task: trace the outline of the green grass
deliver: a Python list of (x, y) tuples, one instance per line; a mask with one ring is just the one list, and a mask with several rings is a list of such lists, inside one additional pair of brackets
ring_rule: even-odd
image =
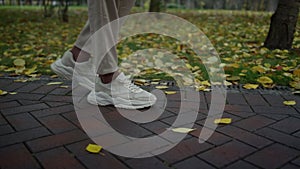
[[(261, 47), (267, 35), (269, 28), (271, 13), (263, 12), (236, 11), (218, 10), (184, 10), (172, 9), (165, 12), (177, 15), (189, 21), (197, 26), (205, 33), (217, 50), (223, 63), (226, 63), (225, 71), (228, 75), (241, 77), (239, 83), (257, 83), (257, 78), (264, 76), (268, 76), (278, 85), (288, 85), (292, 81), (299, 81), (298, 75), (286, 76), (289, 73), (293, 74), (293, 70), (300, 62), (299, 52), (278, 50), (270, 51)], [(50, 18), (43, 18), (43, 8), (27, 6), (20, 7), (0, 6), (0, 17), (1, 21), (0, 26), (1, 35), (0, 48), (0, 71), (5, 72), (14, 66), (13, 61), (18, 58), (23, 58), (26, 62), (26, 68), (37, 66), (37, 73), (44, 74), (53, 74), (49, 68), (50, 64), (58, 58), (66, 50), (71, 48), (87, 19), (87, 12), (86, 7), (71, 7), (69, 12), (70, 18), (68, 23), (60, 22), (56, 14)], [(177, 51), (179, 42), (171, 38), (158, 35), (140, 35), (123, 41), (118, 45), (119, 59), (121, 61), (129, 55), (138, 50), (150, 48), (158, 48), (167, 49), (178, 55), (187, 63), (194, 67), (198, 66), (202, 73), (196, 77), (202, 80), (207, 80), (207, 73), (201, 61), (185, 46), (187, 52)], [(300, 49), (300, 20), (297, 26), (293, 47)], [(147, 78), (165, 78), (167, 74), (160, 72), (152, 74), (146, 74), (140, 77)], [(252, 67), (260, 65), (268, 69), (264, 73), (260, 73), (253, 71)], [(134, 8), (132, 12), (141, 12), (144, 10), (139, 8)], [(285, 68), (285, 70), (280, 70), (276, 68), (279, 66)], [(239, 67), (230, 67), (230, 64), (235, 64)], [(239, 76), (242, 72), (247, 76)]]

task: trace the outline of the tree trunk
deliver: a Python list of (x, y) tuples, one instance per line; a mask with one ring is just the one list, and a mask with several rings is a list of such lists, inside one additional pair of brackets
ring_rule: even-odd
[(160, 7), (161, 3), (160, 0), (151, 0), (150, 5), (149, 13), (150, 12), (160, 12)]
[(271, 21), (269, 33), (266, 40), (264, 44), (264, 46), (270, 49), (291, 49), (293, 41), (297, 23), (300, 4), (300, 0), (279, 0), (279, 3), (277, 9), (271, 18)]

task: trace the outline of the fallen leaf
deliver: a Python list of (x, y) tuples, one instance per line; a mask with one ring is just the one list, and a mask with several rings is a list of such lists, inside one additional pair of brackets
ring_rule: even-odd
[(283, 104), (289, 106), (291, 106), (296, 105), (296, 101), (284, 101)]
[(24, 67), (25, 65), (25, 60), (23, 59), (15, 59), (13, 62), (14, 65), (18, 67)]
[(214, 122), (216, 124), (229, 124), (233, 121), (232, 120), (231, 118), (223, 118), (219, 119), (215, 119)]
[(69, 86), (63, 85), (61, 86), (59, 87), (61, 88), (69, 88)]
[(0, 90), (0, 96), (2, 96), (8, 94), (8, 92), (6, 91)]
[(45, 85), (59, 85), (64, 83), (62, 82), (50, 82)]
[(197, 129), (183, 128), (174, 128), (170, 130), (174, 131), (172, 132), (183, 133), (188, 133)]
[(243, 88), (248, 89), (256, 89), (260, 86), (257, 84), (245, 84), (243, 87)]
[(157, 86), (154, 88), (159, 89), (167, 89), (169, 87), (165, 86)]
[(258, 77), (257, 81), (262, 84), (272, 84), (273, 82), (274, 81), (270, 78), (266, 76), (263, 76), (259, 78)]
[(178, 93), (175, 91), (165, 91), (165, 94), (170, 95)]
[(18, 93), (16, 92), (9, 92), (10, 95), (16, 95)]
[(101, 150), (102, 148), (103, 147), (95, 144), (89, 144), (86, 148), (87, 151), (91, 153), (99, 153)]

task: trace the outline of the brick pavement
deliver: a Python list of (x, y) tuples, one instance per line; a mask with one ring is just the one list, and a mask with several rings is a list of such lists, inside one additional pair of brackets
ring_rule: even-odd
[[(223, 117), (230, 117), (234, 121), (229, 125), (219, 125), (214, 134), (203, 144), (198, 144), (198, 137), (205, 121), (209, 105), (210, 93), (200, 93), (200, 101), (201, 105), (195, 126), (196, 130), (188, 134), (184, 140), (171, 150), (163, 154), (151, 158), (135, 159), (126, 158), (111, 154), (104, 149), (101, 154), (91, 154), (85, 151), (86, 145), (92, 142), (82, 129), (77, 119), (72, 103), (71, 88), (62, 88), (58, 85), (50, 86), (45, 85), (47, 81), (40, 81), (21, 83), (17, 83), (10, 79), (1, 78), (0, 83), (0, 89), (8, 91), (17, 91), (17, 95), (10, 95), (0, 96), (0, 169), (7, 169), (64, 168), (77, 169), (75, 168), (128, 169), (203, 169), (224, 168), (229, 169), (268, 168), (300, 168), (300, 97), (290, 94), (265, 93), (256, 91), (229, 92)], [(176, 118), (180, 107), (179, 100), (180, 94), (167, 96), (168, 102), (165, 112), (155, 121), (144, 124), (138, 124), (124, 118), (111, 106), (101, 108), (103, 113), (111, 125), (120, 132), (131, 131), (123, 134), (139, 137), (146, 137), (160, 133), (169, 128)], [(299, 103), (295, 106), (286, 106), (281, 103), (285, 100), (295, 100)], [(70, 85), (70, 81), (63, 85)]]

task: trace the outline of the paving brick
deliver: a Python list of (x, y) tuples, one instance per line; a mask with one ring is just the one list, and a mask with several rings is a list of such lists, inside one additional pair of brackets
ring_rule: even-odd
[(299, 169), (299, 166), (298, 166), (291, 164), (287, 164), (283, 166), (279, 169)]
[(284, 119), (270, 126), (270, 127), (281, 131), (286, 133), (290, 134), (299, 130), (300, 130), (300, 119), (292, 117), (290, 117), (285, 119)]
[(76, 128), (72, 123), (62, 117), (63, 116), (57, 115), (51, 115), (53, 116), (48, 116), (40, 118), (39, 119), (50, 131), (56, 134), (72, 130)]
[(253, 165), (241, 160), (240, 160), (224, 168), (227, 169), (258, 169), (260, 168), (256, 167)]
[(153, 122), (148, 123), (141, 125), (145, 128), (151, 131), (156, 134), (159, 134), (165, 131), (172, 126), (166, 124), (159, 121), (155, 121)]
[(279, 95), (269, 94), (266, 94), (262, 95), (268, 103), (272, 106), (277, 106), (275, 107), (279, 106), (283, 107), (286, 105), (282, 104), (284, 103), (282, 102), (286, 100), (281, 96)]
[(0, 168), (5, 169), (36, 169), (41, 168), (23, 144), (16, 144), (14, 145), (5, 147), (0, 149)]
[(104, 115), (106, 119), (106, 120), (109, 124), (109, 125), (122, 134), (134, 137), (143, 137), (151, 135), (152, 133), (143, 128), (135, 123), (131, 121), (126, 119), (117, 112), (115, 111), (113, 111)]
[(191, 157), (193, 158), (189, 158), (174, 165), (175, 168), (178, 169), (213, 169), (216, 168), (207, 163), (202, 160), (195, 157)]
[(21, 87), (16, 90), (18, 92), (25, 92), (26, 93), (27, 92), (28, 93), (42, 86), (44, 84), (40, 83), (27, 83), (27, 84)]
[[(7, 122), (6, 119), (3, 117), (3, 115), (0, 113), (0, 125), (4, 125), (4, 124), (7, 124)], [(1, 111), (0, 111), (1, 112)]]
[(250, 117), (255, 115), (256, 114), (252, 112), (248, 112), (236, 111), (228, 110), (230, 111), (227, 110), (226, 112), (230, 114), (232, 114), (239, 117), (244, 118)]
[(298, 112), (292, 107), (284, 106), (286, 107), (279, 107), (263, 106), (252, 106), (253, 110), (255, 111), (253, 112), (260, 113), (272, 114), (289, 115), (298, 114)]
[(56, 107), (68, 104), (71, 104), (67, 102), (52, 102), (48, 101), (50, 102), (44, 102), (51, 107)]
[(293, 136), (300, 137), (300, 131), (299, 131), (295, 133), (294, 132)]
[(33, 100), (26, 100), (18, 99), (18, 102), (22, 104), (20, 105), (31, 105), (35, 104), (42, 103), (41, 101)]
[(238, 128), (233, 126), (226, 126), (217, 130), (220, 131), (220, 132), (237, 139), (248, 144), (253, 146), (257, 148), (261, 148), (266, 146), (272, 143), (273, 142), (269, 140), (262, 137), (249, 132)]
[(3, 115), (11, 115), (19, 113), (30, 112), (35, 110), (39, 110), (48, 108), (48, 106), (47, 105), (43, 103), (41, 103), (37, 104), (24, 106), (20, 106), (11, 108), (7, 108), (2, 110), (1, 111)]
[(295, 137), (291, 135), (286, 134), (275, 130), (273, 129), (268, 128), (264, 128), (256, 132), (258, 134), (268, 138), (274, 141), (284, 144), (288, 146), (293, 147), (299, 150), (300, 150), (300, 138)]
[(10, 115), (12, 116), (7, 116), (7, 119), (12, 126), (18, 131), (24, 130), (26, 129), (35, 128), (41, 126), (41, 124), (28, 113), (20, 113), (22, 114)]
[(274, 168), (274, 169), (278, 168), (284, 164), (288, 162), (297, 156), (300, 155), (300, 152), (287, 147), (276, 143), (257, 152), (256, 152), (245, 159), (245, 160), (250, 162), (263, 168), (267, 168), (270, 169)]
[(249, 94), (244, 94), (244, 96), (246, 99), (249, 105), (256, 105), (269, 106), (269, 105), (265, 100), (260, 94), (251, 94), (247, 93)]
[(13, 133), (14, 132), (13, 128), (9, 125), (8, 124), (6, 125), (1, 125), (0, 128), (0, 135), (5, 135), (6, 134)]
[[(167, 124), (170, 125), (172, 125), (178, 117), (179, 116), (170, 116), (172, 117), (165, 118), (160, 121), (162, 121)], [(199, 112), (195, 121), (197, 121), (202, 120), (206, 118), (206, 115), (200, 113)]]
[(192, 139), (188, 139), (181, 142), (175, 147), (167, 152), (158, 156), (165, 161), (170, 164), (174, 163), (189, 157), (193, 156), (206, 150), (207, 150), (213, 146), (211, 144), (205, 143), (199, 144), (198, 139), (194, 138), (190, 138)]
[(44, 85), (38, 88), (31, 92), (34, 93), (43, 94), (47, 94), (59, 86), (56, 85)]
[(29, 141), (26, 143), (29, 147), (32, 152), (37, 152), (42, 151), (53, 148), (68, 144), (83, 140), (87, 138), (88, 138), (86, 134), (79, 130), (74, 130), (72, 131), (63, 133), (56, 135), (54, 135), (37, 139), (30, 141)]
[(63, 113), (62, 116), (63, 116), (70, 121), (79, 128), (81, 128), (81, 126), (80, 122), (79, 122), (75, 112), (69, 112), (67, 113)]
[(25, 93), (19, 93), (15, 95), (7, 95), (4, 97), (13, 99), (18, 100), (39, 100), (43, 97), (45, 96), (41, 94)]
[(15, 91), (16, 89), (21, 88), (21, 87), (26, 85), (26, 83), (10, 83), (9, 85), (5, 85), (1, 86), (1, 90), (8, 91)]
[(297, 165), (300, 166), (300, 157), (298, 157), (298, 158), (292, 161), (292, 163)]
[(50, 135), (49, 131), (46, 128), (42, 127), (38, 127), (40, 128), (36, 128), (28, 130), (21, 131), (5, 135), (1, 136), (0, 137), (0, 147), (9, 145), (26, 141), (38, 138), (45, 136)]
[(10, 102), (5, 102), (0, 104), (0, 110), (7, 108), (16, 107), (16, 106), (20, 106), (20, 104), (16, 101), (8, 101)]
[(257, 116), (253, 116), (237, 122), (235, 123), (234, 124), (234, 125), (249, 131), (256, 131), (256, 130), (271, 124), (275, 122), (275, 120), (270, 119), (266, 117), (259, 115), (255, 115)]
[(226, 104), (224, 110), (227, 111), (232, 111), (239, 112), (237, 111), (248, 112), (253, 112), (253, 111), (249, 105), (232, 105)]
[(35, 154), (36, 157), (40, 162), (42, 164), (43, 168), (48, 169), (61, 168), (78, 169), (82, 169), (86, 168), (82, 165), (70, 154), (68, 152), (65, 148), (61, 147), (58, 148), (43, 152)]
[(55, 95), (65, 95), (69, 93), (69, 91), (70, 93), (72, 89), (71, 85), (69, 88), (57, 88), (50, 92), (50, 94)]
[[(231, 138), (227, 136), (216, 131), (214, 131), (212, 135), (211, 135), (207, 141), (207, 142), (217, 146), (223, 144), (232, 140)], [(197, 138), (198, 139), (200, 135), (201, 130), (202, 132), (202, 127), (198, 125), (197, 125), (193, 127), (197, 129), (195, 131), (188, 133), (191, 135)]]
[(71, 144), (67, 146), (66, 146), (68, 150), (72, 152), (80, 162), (84, 164), (87, 168), (94, 169), (94, 168), (109, 169), (129, 169), (126, 166), (105, 150), (101, 151), (104, 155), (104, 156), (92, 154), (87, 152), (85, 149), (85, 148), (88, 144), (93, 143), (91, 140), (85, 140), (75, 143)]
[(73, 96), (66, 96), (52, 95), (48, 95), (46, 96), (41, 100), (44, 101), (52, 101), (61, 102), (59, 101), (63, 102), (67, 102), (71, 103), (73, 102), (72, 97)]
[(131, 159), (126, 161), (126, 164), (130, 166), (130, 168), (135, 169), (155, 169), (153, 168), (158, 169), (171, 169), (168, 166), (161, 161), (154, 157), (151, 157), (149, 158), (135, 159)]
[(229, 164), (235, 161), (248, 155), (249, 154), (253, 153), (255, 150), (255, 149), (247, 145), (237, 141), (232, 141), (223, 145), (210, 150), (199, 155), (197, 156), (200, 157), (202, 159), (219, 168)]
[(261, 114), (261, 115), (271, 119), (277, 120), (275, 121), (281, 120), (288, 117), (289, 115), (275, 114), (271, 114), (273, 113), (269, 114)]
[(242, 93), (227, 93), (227, 98), (226, 98), (229, 104), (234, 105), (248, 105), (248, 104), (245, 99)]
[(43, 110), (33, 111), (30, 113), (36, 117), (44, 117), (46, 116), (59, 114), (68, 112), (73, 111), (74, 111), (74, 109), (73, 105), (65, 105), (61, 106), (52, 108), (45, 109)]

